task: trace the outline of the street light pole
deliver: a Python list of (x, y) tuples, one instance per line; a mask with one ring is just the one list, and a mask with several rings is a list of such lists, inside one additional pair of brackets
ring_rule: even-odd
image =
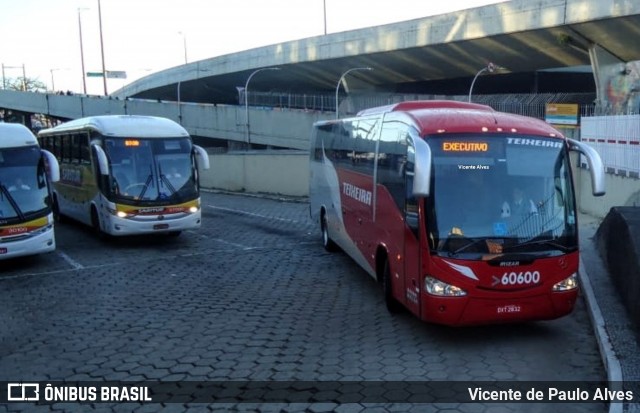
[(189, 63), (188, 62), (187, 55), (187, 48), (186, 35), (184, 32), (180, 31), (179, 30), (178, 34), (182, 35), (183, 39), (184, 60), (185, 64)]
[(473, 88), (477, 78), (479, 77), (479, 75), (486, 71), (490, 72), (488, 73), (492, 73), (496, 70), (497, 66), (490, 62), (488, 65), (477, 72), (472, 81), (469, 91), (468, 102), (471, 103), (471, 99)]
[(324, 35), (328, 34), (327, 33), (327, 21), (326, 4), (326, 0), (323, 0), (323, 8), (324, 26)]
[(86, 8), (77, 8), (78, 16), (79, 35), (80, 43), (80, 48), (81, 64), (82, 76), (83, 92), (86, 96), (87, 93), (86, 82), (85, 63), (84, 61), (83, 40), (82, 32), (81, 15), (82, 10), (89, 10)]
[(178, 81), (177, 86), (177, 100), (179, 112), (178, 119), (179, 117), (179, 123), (182, 124), (182, 115), (181, 96), (181, 81)]
[(52, 89), (51, 89), (55, 94), (55, 89), (54, 76), (53, 72), (56, 70), (60, 70), (58, 69), (50, 69), (51, 77)]
[(22, 69), (23, 76), (22, 79), (22, 86), (23, 91), (27, 91), (26, 78), (26, 74), (25, 65), (19, 66), (12, 66), (4, 65), (4, 62), (2, 65), (2, 79), (3, 89), (6, 89), (6, 84), (5, 69)]
[(104, 95), (106, 96), (108, 95), (107, 86), (107, 82), (106, 77), (107, 75), (105, 67), (105, 58), (104, 53), (103, 34), (102, 26), (101, 9), (101, 4), (100, 0), (98, 0), (98, 8), (99, 24), (100, 40), (100, 44), (102, 64), (102, 72), (104, 91)]
[(340, 77), (336, 87), (335, 97), (336, 111), (336, 119), (340, 118), (339, 117), (339, 99), (338, 97), (340, 85), (347, 74), (353, 71), (364, 70), (369, 71), (374, 70), (370, 67), (356, 67), (347, 70)]
[(280, 67), (270, 67), (258, 69), (252, 72), (248, 78), (246, 82), (244, 90), (245, 104), (245, 110), (246, 132), (246, 142), (249, 147), (250, 145), (250, 126), (249, 122), (248, 99), (248, 89), (249, 83), (253, 76), (262, 71), (271, 70), (280, 70)]

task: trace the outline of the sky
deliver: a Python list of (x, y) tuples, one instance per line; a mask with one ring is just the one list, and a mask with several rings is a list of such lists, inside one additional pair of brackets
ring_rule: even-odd
[[(100, 0), (105, 67), (107, 71), (125, 71), (128, 79), (108, 79), (108, 91), (112, 92), (141, 77), (185, 63), (185, 48), (187, 61), (191, 62), (277, 43), (323, 35), (325, 30), (325, 4), (326, 8), (326, 30), (328, 34), (429, 16), (496, 3), (501, 0)], [(85, 72), (102, 72), (98, 0), (0, 0), (0, 61), (5, 67), (4, 73), (7, 78), (21, 78), (23, 64), (27, 78), (36, 78), (46, 84), (48, 89), (81, 93), (83, 89), (80, 38), (81, 26)], [(87, 94), (103, 94), (103, 86), (101, 77), (86, 78)]]

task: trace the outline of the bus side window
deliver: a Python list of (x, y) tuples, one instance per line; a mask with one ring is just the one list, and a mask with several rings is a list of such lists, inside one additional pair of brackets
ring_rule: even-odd
[(407, 135), (405, 139), (407, 143), (407, 155), (404, 173), (406, 191), (405, 204), (405, 220), (407, 224), (417, 238), (419, 237), (419, 215), (418, 200), (413, 194), (414, 171), (415, 159), (415, 150), (413, 146), (411, 137)]
[(90, 155), (89, 142), (89, 137), (86, 133), (78, 136), (79, 140), (80, 152), (80, 163), (87, 165), (91, 163)]
[(378, 147), (378, 158), (377, 175), (378, 183), (384, 185), (396, 204), (399, 210), (403, 210), (405, 206), (404, 172), (406, 167), (406, 141), (402, 136), (402, 130), (405, 126), (397, 122), (385, 122), (382, 127)]

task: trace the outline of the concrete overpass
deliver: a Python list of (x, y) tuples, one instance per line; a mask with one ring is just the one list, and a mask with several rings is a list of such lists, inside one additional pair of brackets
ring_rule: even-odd
[[(116, 92), (113, 96), (176, 100), (179, 88), (182, 101), (238, 104), (237, 87), (243, 87), (250, 74), (258, 68), (277, 66), (282, 70), (262, 72), (251, 81), (251, 90), (299, 93), (334, 92), (338, 79), (345, 70), (355, 67), (370, 67), (375, 70), (355, 72), (349, 76), (350, 89), (383, 92), (442, 94), (467, 94), (472, 77), (490, 61), (506, 68), (497, 75), (483, 78), (476, 86), (476, 93), (537, 93), (570, 87), (572, 79), (586, 77), (579, 74), (556, 73), (552, 75), (544, 70), (585, 66), (592, 66), (598, 75), (603, 65), (612, 62), (626, 62), (640, 59), (640, 43), (635, 41), (640, 34), (640, 2), (624, 0), (513, 0), (507, 2), (446, 14), (381, 26), (302, 39), (208, 59), (168, 69), (141, 79)], [(572, 92), (597, 90), (591, 73), (573, 88), (591, 90), (566, 90)], [(554, 82), (552, 76), (561, 79)]]
[[(326, 113), (257, 108), (250, 108), (251, 132), (248, 140), (244, 108), (238, 106), (238, 86), (243, 86), (251, 73), (260, 68), (279, 66), (282, 70), (261, 72), (251, 80), (251, 91), (267, 91), (301, 93), (334, 93), (339, 76), (348, 68), (368, 66), (375, 70), (353, 72), (348, 79), (349, 91), (433, 93), (445, 89), (465, 95), (474, 75), (490, 61), (507, 68), (499, 74), (481, 77), (473, 91), (478, 93), (515, 92), (524, 89), (528, 92), (540, 92), (547, 69), (593, 66), (595, 74), (587, 73), (588, 88), (605, 96), (606, 83), (593, 81), (607, 76), (601, 73), (604, 68), (613, 68), (619, 76), (621, 62), (640, 60), (640, 43), (635, 41), (640, 31), (640, 3), (626, 0), (514, 0), (504, 3), (393, 24), (303, 39), (208, 59), (169, 69), (143, 78), (114, 93), (108, 98), (0, 91), (0, 107), (23, 113), (40, 113), (64, 119), (100, 114), (147, 114), (167, 117), (182, 123), (193, 136), (278, 146), (306, 150), (311, 123), (334, 115)], [(556, 82), (557, 87), (566, 87), (569, 81)], [(579, 74), (571, 73), (569, 78), (578, 78)]]

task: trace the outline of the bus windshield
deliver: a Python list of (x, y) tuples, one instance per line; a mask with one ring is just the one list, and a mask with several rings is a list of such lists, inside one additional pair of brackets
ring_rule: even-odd
[(575, 208), (568, 153), (562, 140), (535, 136), (509, 136), (458, 134), (426, 137), (433, 156), (432, 194), (427, 201), (427, 232), (431, 249), (438, 255), (468, 259), (480, 259), (488, 254), (529, 253), (540, 255), (558, 255), (577, 250), (577, 237)]
[(198, 196), (198, 190), (192, 156), (192, 145), (188, 138), (147, 139), (141, 138), (106, 138), (105, 143), (105, 151), (110, 162), (111, 180), (111, 195), (115, 198), (136, 204), (163, 203), (171, 203), (194, 199)]
[(41, 157), (41, 151), (37, 145), (17, 148), (0, 149), (0, 219), (9, 223), (16, 222), (45, 215), (49, 212), (49, 191), (46, 179), (44, 163)]

